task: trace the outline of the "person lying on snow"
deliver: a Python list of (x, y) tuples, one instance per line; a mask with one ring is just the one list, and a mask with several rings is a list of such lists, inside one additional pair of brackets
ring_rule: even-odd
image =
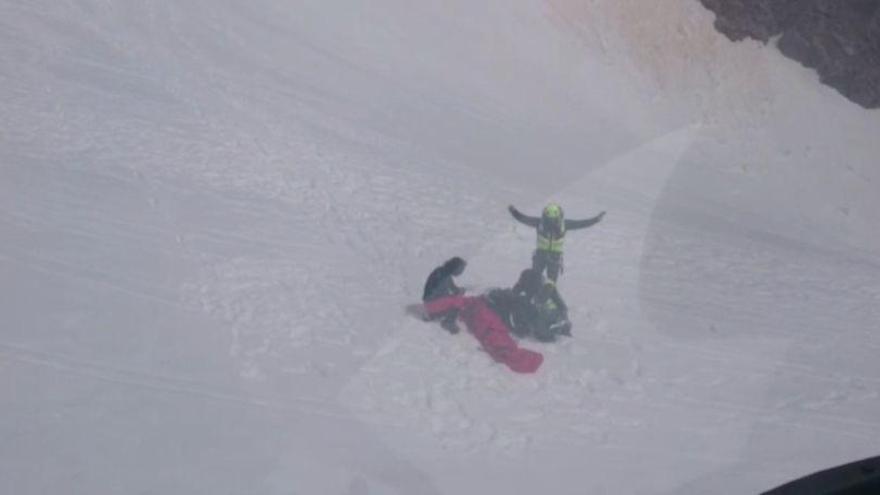
[(532, 334), (532, 329), (537, 319), (537, 310), (534, 304), (534, 299), (543, 283), (543, 276), (533, 269), (526, 269), (521, 274), (515, 285), (510, 289), (493, 289), (487, 295), (490, 306), (500, 315), (509, 326), (514, 334), (519, 337), (526, 337)]
[(527, 269), (522, 272), (517, 282), (512, 289), (494, 289), (486, 295), (488, 303), (509, 327), (514, 335), (522, 338), (530, 336), (545, 342), (554, 341), (560, 335), (570, 336), (571, 324), (568, 320), (568, 310), (555, 285), (548, 281), (534, 269)]
[(522, 271), (517, 281), (514, 285), (512, 289), (515, 294), (523, 296), (528, 302), (533, 302), (538, 293), (544, 284), (545, 280), (541, 272), (533, 268), (530, 268)]
[[(448, 260), (442, 265), (433, 270), (429, 276), (426, 282), (423, 293), (423, 303), (447, 296), (463, 295), (464, 290), (456, 285), (453, 278), (462, 274), (466, 266), (466, 262), (461, 258), (457, 256)], [(451, 311), (444, 316), (441, 322), (441, 326), (452, 334), (459, 333), (459, 328), (456, 323), (457, 314)]]
[(496, 288), (489, 291), (485, 294), (487, 303), (492, 310), (495, 311), (508, 327), (515, 336), (520, 337), (527, 337), (531, 332), (531, 326), (537, 315), (535, 309), (523, 295), (515, 293), (512, 289), (502, 288)]
[(508, 207), (510, 213), (518, 221), (528, 226), (536, 229), (537, 237), (537, 245), (532, 260), (533, 268), (542, 274), (546, 268), (547, 275), (551, 281), (556, 282), (559, 275), (563, 270), (563, 250), (566, 231), (586, 228), (600, 222), (605, 215), (604, 211), (592, 218), (580, 220), (565, 220), (562, 209), (557, 203), (550, 203), (544, 209), (540, 218), (526, 215), (519, 211), (512, 205)]
[(505, 364), (512, 370), (519, 373), (533, 373), (538, 369), (543, 361), (543, 356), (539, 353), (519, 347), (510, 335), (510, 329), (495, 310), (490, 306), (487, 296), (474, 296), (452, 295), (437, 298), (426, 302), (424, 308), (428, 317), (433, 318), (444, 316), (453, 313), (464, 322), (470, 333), (475, 336), (483, 348), (495, 361)]
[(537, 316), (532, 329), (534, 338), (546, 342), (555, 341), (559, 335), (571, 336), (571, 324), (568, 318), (568, 309), (553, 282), (547, 281), (538, 292), (534, 300)]

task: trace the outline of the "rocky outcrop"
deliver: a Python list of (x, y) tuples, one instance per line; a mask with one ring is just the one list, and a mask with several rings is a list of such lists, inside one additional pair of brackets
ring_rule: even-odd
[(766, 42), (779, 35), (778, 48), (787, 56), (817, 70), (823, 82), (835, 88), (848, 98), (867, 108), (880, 108), (880, 0), (700, 0), (704, 5), (716, 14), (715, 27), (732, 40), (737, 41), (749, 37)]

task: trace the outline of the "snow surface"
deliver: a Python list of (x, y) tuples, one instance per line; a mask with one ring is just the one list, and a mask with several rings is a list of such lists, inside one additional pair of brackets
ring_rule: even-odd
[[(880, 168), (880, 114), (860, 109), (770, 48), (751, 42), (730, 44), (711, 29), (712, 16), (693, 0), (339, 1), (4, 1), (0, 10), (0, 493), (409, 494), (670, 494), (755, 493), (806, 473), (880, 451)], [(528, 263), (535, 235), (509, 219), (508, 203), (534, 213), (550, 198), (561, 202), (571, 218), (609, 211), (602, 224), (570, 235), (561, 290), (572, 309), (574, 338), (555, 344), (523, 343), (546, 354), (539, 374), (521, 377), (492, 362), (466, 334), (453, 337), (406, 314), (430, 269), (455, 253), (470, 260), (463, 282), (477, 290), (510, 284)]]

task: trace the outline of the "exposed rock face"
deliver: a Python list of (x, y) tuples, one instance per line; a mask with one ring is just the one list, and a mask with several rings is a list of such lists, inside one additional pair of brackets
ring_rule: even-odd
[(880, 108), (880, 0), (700, 0), (704, 5), (716, 14), (715, 27), (733, 41), (749, 37), (766, 42), (774, 36), (781, 35), (777, 46), (785, 55), (817, 70), (823, 82), (835, 88), (851, 100), (867, 108)]

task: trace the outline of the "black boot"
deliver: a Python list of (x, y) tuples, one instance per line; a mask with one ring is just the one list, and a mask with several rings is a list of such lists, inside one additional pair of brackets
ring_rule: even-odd
[(460, 329), (457, 324), (457, 313), (453, 313), (443, 318), (441, 322), (441, 327), (448, 331), (449, 333), (454, 335), (459, 333)]

